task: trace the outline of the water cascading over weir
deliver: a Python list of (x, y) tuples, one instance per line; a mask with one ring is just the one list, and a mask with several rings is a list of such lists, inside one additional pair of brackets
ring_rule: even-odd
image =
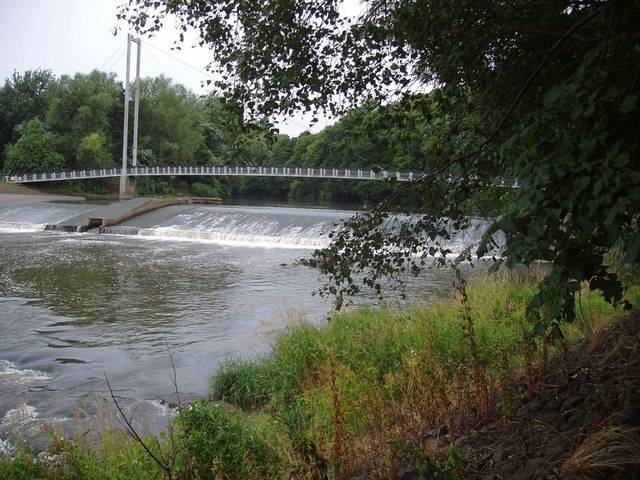
[(153, 210), (171, 205), (206, 204), (218, 205), (222, 203), (221, 199), (215, 198), (169, 198), (163, 199), (138, 197), (123, 202), (119, 202), (101, 207), (86, 214), (79, 215), (57, 224), (47, 224), (44, 230), (71, 232), (85, 232), (91, 229), (98, 228), (100, 233), (137, 234), (137, 227), (119, 227), (120, 223)]

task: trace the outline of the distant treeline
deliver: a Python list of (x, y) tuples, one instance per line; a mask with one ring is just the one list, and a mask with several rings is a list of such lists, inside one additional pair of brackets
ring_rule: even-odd
[[(350, 112), (335, 124), (316, 134), (306, 132), (294, 138), (243, 122), (242, 108), (212, 94), (200, 96), (165, 77), (141, 79), (139, 116), (138, 165), (201, 165), (205, 164), (250, 165), (279, 165), (377, 168), (395, 170), (426, 170), (429, 156), (455, 153), (455, 142), (463, 136), (454, 132), (438, 114), (436, 106), (443, 101), (438, 93), (409, 96), (390, 106), (367, 104)], [(88, 74), (55, 77), (48, 69), (13, 73), (0, 90), (0, 167), (4, 173), (15, 173), (116, 166), (121, 163), (124, 107), (124, 87), (114, 74), (95, 70)], [(318, 201), (375, 202), (392, 193), (397, 186), (383, 182), (255, 178), (195, 178), (141, 178), (139, 189), (142, 194), (161, 195), (184, 191), (205, 196), (244, 195)], [(110, 180), (94, 180), (65, 186), (87, 192), (104, 193), (117, 190), (117, 182)]]

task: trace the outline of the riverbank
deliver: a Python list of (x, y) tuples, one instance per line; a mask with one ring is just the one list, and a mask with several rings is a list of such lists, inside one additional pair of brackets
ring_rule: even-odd
[[(640, 478), (640, 310), (635, 310), (601, 329), (545, 362), (538, 365), (531, 376), (520, 378), (511, 384), (512, 398), (500, 398), (494, 413), (485, 420), (456, 439), (459, 450), (472, 459), (456, 474), (460, 478), (470, 479), (493, 478), (525, 479), (534, 478), (560, 478), (566, 480)], [(446, 443), (448, 439), (446, 435), (432, 440), (439, 444)]]
[(5, 184), (0, 183), (0, 205), (10, 205), (28, 203), (46, 202), (55, 201), (64, 201), (68, 202), (73, 201), (85, 201), (85, 196), (77, 196), (53, 194), (48, 193), (21, 185)]
[[(493, 276), (459, 287), (449, 302), (428, 306), (418, 305), (402, 311), (366, 309), (335, 315), (329, 324), (314, 325), (297, 318), (271, 336), (272, 352), (265, 357), (225, 362), (211, 380), (211, 397), (184, 406), (160, 443), (150, 438), (144, 442), (156, 459), (121, 431), (83, 432), (69, 441), (56, 439), (48, 457), (19, 454), (0, 463), (2, 478), (66, 478), (57, 474), (69, 471), (79, 478), (158, 478), (170, 472), (172, 478), (232, 478), (236, 479), (311, 478), (391, 479), (444, 478), (631, 478), (638, 473), (638, 411), (640, 386), (638, 313), (624, 317), (595, 294), (582, 293), (578, 322), (565, 328), (567, 343), (556, 345), (539, 342), (534, 350), (525, 335), (524, 307), (533, 294), (535, 278)], [(640, 301), (640, 290), (629, 291), (631, 301)]]

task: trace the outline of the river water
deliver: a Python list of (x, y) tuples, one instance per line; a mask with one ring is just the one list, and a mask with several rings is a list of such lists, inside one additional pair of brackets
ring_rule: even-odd
[[(144, 428), (156, 432), (172, 414), (171, 405), (177, 403), (175, 379), (183, 403), (206, 394), (208, 381), (220, 360), (258, 356), (268, 351), (271, 334), (302, 313), (308, 320), (322, 322), (331, 308), (329, 301), (313, 294), (323, 284), (318, 272), (298, 265), (296, 260), (327, 244), (327, 235), (337, 222), (355, 213), (343, 210), (281, 206), (169, 206), (129, 221), (126, 225), (139, 228), (139, 235), (46, 232), (43, 227), (96, 209), (91, 203), (38, 203), (0, 206), (0, 439), (39, 437), (46, 422), (72, 428), (78, 418), (96, 416), (101, 405), (113, 409), (110, 389), (123, 408)], [(437, 298), (450, 292), (453, 279), (450, 271), (436, 270), (424, 273), (411, 298)], [(374, 302), (364, 297), (359, 302)]]

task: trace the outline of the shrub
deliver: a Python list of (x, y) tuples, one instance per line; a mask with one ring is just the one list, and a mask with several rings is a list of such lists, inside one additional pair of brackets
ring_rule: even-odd
[(161, 178), (149, 177), (143, 177), (138, 177), (138, 193), (141, 195), (171, 195), (175, 192), (169, 181)]
[(224, 188), (217, 182), (213, 185), (211, 185), (199, 182), (195, 182), (197, 183), (192, 184), (189, 189), (191, 194), (198, 197), (210, 197), (219, 198), (225, 196)]
[(270, 374), (267, 362), (227, 360), (220, 365), (216, 373), (212, 378), (210, 384), (210, 391), (213, 398), (228, 402), (238, 407), (249, 410), (264, 406), (271, 397), (272, 392), (273, 378)]
[(55, 135), (46, 129), (44, 124), (36, 119), (22, 124), (16, 128), (20, 136), (15, 144), (7, 146), (6, 152), (5, 173), (24, 173), (43, 172), (61, 170), (64, 165), (64, 157), (54, 150), (55, 140)]
[(275, 450), (267, 441), (265, 432), (258, 430), (241, 412), (229, 409), (219, 404), (209, 401), (199, 401), (182, 410), (180, 414), (180, 421), (185, 431), (188, 446), (198, 478), (213, 480), (220, 477), (239, 480), (244, 479), (258, 480), (276, 478), (283, 463), (279, 458)]
[(77, 165), (81, 168), (97, 168), (114, 166), (115, 162), (108, 149), (104, 135), (100, 133), (91, 133), (81, 139), (77, 149)]

